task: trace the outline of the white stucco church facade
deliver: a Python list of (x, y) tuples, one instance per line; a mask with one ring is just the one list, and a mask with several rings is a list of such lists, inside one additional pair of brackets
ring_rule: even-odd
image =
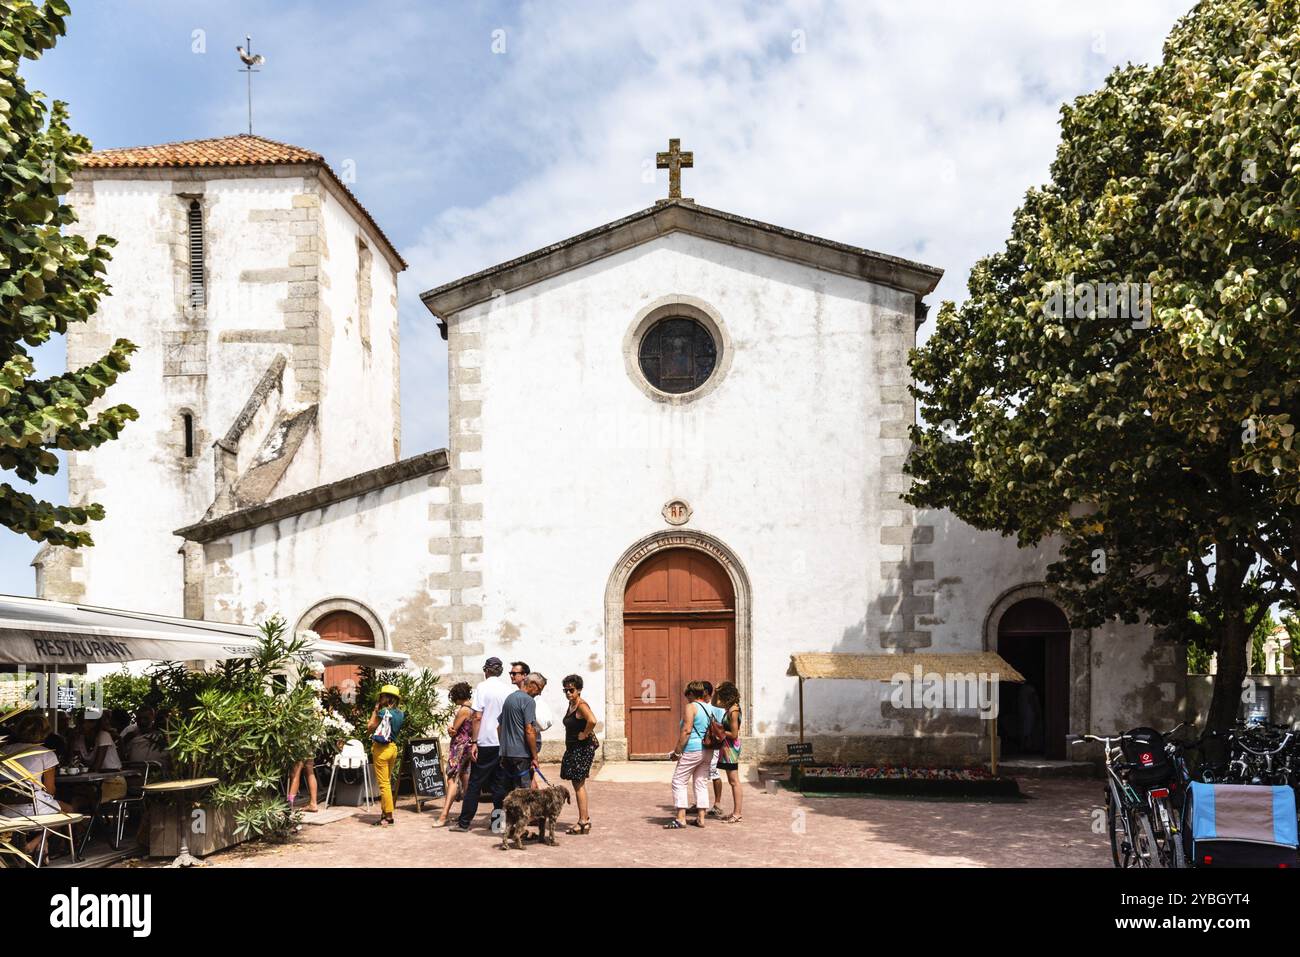
[[(1024, 673), (1038, 694), (1039, 737), (1006, 744), (1061, 757), (1067, 735), (1161, 720), (1181, 707), (1183, 658), (1139, 626), (1073, 629), (1042, 583), (1050, 555), (903, 503), (909, 427), (915, 416), (906, 358), (942, 270), (713, 210), (677, 195), (624, 218), (422, 294), (448, 348), (450, 448), (401, 457), (398, 396), (397, 249), (318, 154), (254, 136), (95, 153), (72, 193), (84, 231), (118, 238), (109, 277), (114, 292), (89, 325), (69, 331), (69, 363), (97, 354), (119, 334), (141, 349), (109, 397), (141, 412), (119, 441), (69, 458), (71, 500), (102, 502), (108, 511), (89, 550), (43, 549), (34, 562), (41, 597), (247, 623), (278, 611), (297, 627), (404, 652), (452, 680), (474, 677), (485, 656), (524, 660), (553, 680), (545, 695), (562, 712), (559, 677), (581, 674), (609, 758), (662, 756), (685, 679), (734, 680), (743, 694), (749, 758), (780, 759), (799, 731), (790, 655), (803, 652), (895, 653), (939, 652), (998, 651)], [(819, 757), (976, 760), (987, 746), (975, 713), (897, 710), (873, 682), (825, 681), (809, 687), (803, 723)]]

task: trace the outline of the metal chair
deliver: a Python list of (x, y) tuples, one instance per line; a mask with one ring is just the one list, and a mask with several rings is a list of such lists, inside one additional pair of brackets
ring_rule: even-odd
[[(0, 800), (0, 835), (7, 837), (13, 834), (27, 834), (40, 829), (41, 839), (33, 865), (38, 869), (47, 858), (48, 837), (52, 835), (68, 841), (73, 862), (79, 859), (78, 847), (73, 832), (73, 825), (83, 820), (84, 815), (59, 811), (43, 813), (27, 813), (18, 807), (38, 808), (38, 794), (49, 798), (48, 802), (58, 806), (57, 801), (45, 788), (39, 779), (18, 762), (26, 754), (16, 754), (0, 759), (0, 792), (22, 797), (18, 806)], [(66, 835), (59, 831), (64, 827), (68, 828)]]
[[(74, 864), (81, 859), (73, 832), (73, 826), (85, 819), (85, 814), (60, 812), (40, 815), (21, 815), (11, 818), (0, 818), (0, 833), (10, 833), (27, 834), (39, 829), (41, 833), (41, 841), (35, 857), (33, 866), (39, 868), (48, 860), (47, 853), (48, 838), (52, 835), (68, 842)], [(67, 828), (67, 834), (61, 833), (60, 828)]]
[[(47, 858), (48, 839), (51, 834), (68, 841), (74, 864), (79, 858), (78, 848), (73, 831), (73, 825), (83, 820), (84, 815), (59, 811), (36, 814), (20, 810), (18, 806), (0, 802), (0, 836), (4, 836), (7, 843), (12, 834), (25, 835), (40, 830), (41, 840), (32, 866), (39, 868)], [(11, 767), (0, 766), (0, 778), (9, 792), (23, 796), (22, 806), (34, 808), (38, 806), (37, 794), (49, 794), (38, 780), (22, 769), (25, 776), (20, 777), (12, 772)], [(60, 833), (63, 827), (67, 828), (67, 834)]]
[(114, 816), (113, 823), (113, 835), (110, 839), (111, 847), (115, 850), (120, 848), (124, 834), (125, 826), (129, 811), (134, 807), (143, 810), (145, 793), (144, 786), (148, 783), (151, 773), (161, 774), (163, 770), (163, 763), (154, 761), (127, 762), (122, 769), (142, 771), (138, 786), (133, 784), (134, 777), (126, 777), (128, 789), (126, 795), (118, 799), (104, 803), (104, 807), (112, 810)]

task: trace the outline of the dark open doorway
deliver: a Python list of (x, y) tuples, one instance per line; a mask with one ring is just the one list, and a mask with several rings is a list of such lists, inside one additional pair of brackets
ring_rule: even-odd
[(1031, 598), (1017, 603), (1006, 611), (998, 625), (997, 649), (1000, 656), (1025, 677), (1025, 685), (1002, 683), (1000, 689), (998, 727), (1002, 753), (1007, 756), (1037, 756), (1059, 760), (1067, 759), (1066, 737), (1069, 732), (1069, 667), (1070, 633), (1068, 620), (1058, 607), (1047, 599)]

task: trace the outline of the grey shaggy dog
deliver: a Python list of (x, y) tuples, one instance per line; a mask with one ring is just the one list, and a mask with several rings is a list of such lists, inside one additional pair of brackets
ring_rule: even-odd
[(560, 786), (551, 786), (544, 789), (534, 789), (516, 788), (505, 797), (503, 805), (506, 826), (502, 841), (499, 846), (501, 850), (509, 850), (512, 839), (520, 850), (524, 850), (523, 837), (532, 821), (540, 820), (539, 836), (549, 845), (556, 845), (554, 829), (556, 821), (565, 805), (570, 802), (570, 794), (567, 788)]

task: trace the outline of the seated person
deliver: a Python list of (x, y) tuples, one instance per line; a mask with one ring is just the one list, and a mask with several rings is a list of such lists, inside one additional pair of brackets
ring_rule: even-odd
[(54, 712), (55, 716), (55, 723), (44, 740), (43, 745), (54, 753), (61, 762), (65, 759), (68, 749), (66, 734), (69, 713), (59, 710)]
[(152, 762), (161, 765), (165, 771), (170, 761), (163, 734), (156, 724), (156, 712), (151, 706), (143, 706), (136, 712), (136, 720), (123, 735), (118, 745), (119, 754), (124, 764)]
[[(41, 712), (31, 711), (23, 714), (13, 723), (8, 740), (0, 744), (0, 758), (16, 757), (17, 762), (34, 780), (23, 779), (18, 782), (18, 787), (7, 787), (0, 791), (0, 816), (32, 816), (72, 811), (71, 807), (55, 799), (56, 774), (59, 760), (53, 752), (43, 746), (43, 742), (50, 731), (48, 721)], [(39, 830), (29, 840), (25, 850), (30, 856), (39, 844), (40, 836)], [(6, 784), (13, 780), (13, 771), (5, 769), (3, 779)]]
[[(121, 771), (122, 765), (116, 745), (109, 730), (105, 725), (103, 713), (97, 709), (85, 709), (79, 728), (73, 735), (71, 747), (72, 758), (88, 770), (94, 772)], [(118, 775), (104, 781), (98, 793), (100, 803), (119, 799), (127, 793), (125, 778)], [(79, 810), (93, 810), (95, 794), (79, 798), (76, 804)]]

